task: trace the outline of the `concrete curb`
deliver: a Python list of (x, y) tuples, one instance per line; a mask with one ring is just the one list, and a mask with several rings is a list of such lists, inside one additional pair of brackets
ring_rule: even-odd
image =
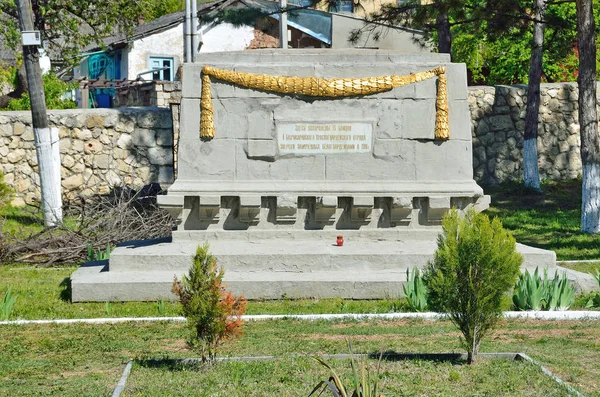
[(127, 380), (132, 368), (132, 360), (129, 360), (126, 365), (121, 377), (118, 383), (113, 392), (112, 397), (120, 397), (120, 396), (126, 385)]
[(540, 367), (543, 373), (549, 376), (556, 382), (562, 385), (568, 389), (572, 393), (576, 396), (581, 397), (585, 397), (581, 393), (554, 374), (538, 362), (530, 357), (524, 353), (518, 353), (515, 359), (522, 359), (530, 362)]
[[(378, 359), (380, 355), (376, 353), (366, 354), (333, 354), (311, 355), (291, 355), (283, 357), (277, 356), (258, 356), (236, 357), (221, 357), (216, 359), (217, 362), (239, 362), (268, 361), (287, 358), (318, 357), (324, 359), (336, 359), (367, 358)], [(579, 397), (585, 397), (581, 393), (554, 374), (538, 362), (524, 353), (479, 353), (477, 357), (515, 361), (520, 360), (527, 361), (539, 367), (543, 373), (551, 377), (554, 381), (563, 386), (572, 394)], [(384, 353), (381, 354), (382, 359), (391, 360), (413, 359), (430, 360), (435, 360), (439, 361), (446, 360), (454, 361), (467, 359), (467, 353)], [(198, 358), (187, 358), (185, 359), (172, 359), (144, 360), (145, 363), (151, 366), (158, 366), (164, 363), (188, 365), (201, 364), (202, 360)], [(130, 360), (124, 370), (121, 378), (111, 397), (119, 397), (125, 386), (126, 382), (131, 370), (132, 361)]]
[[(280, 320), (284, 319), (314, 321), (323, 320), (368, 320), (375, 319), (386, 320), (409, 319), (437, 320), (443, 319), (444, 315), (439, 313), (427, 312), (425, 313), (385, 313), (357, 314), (353, 313), (339, 314), (275, 315), (246, 315), (242, 316), (242, 320), (247, 321), (257, 321)], [(0, 322), (0, 325), (57, 324), (75, 324), (79, 323), (88, 324), (110, 324), (128, 322), (186, 322), (185, 317), (127, 317), (123, 318), (107, 318), (73, 319), (35, 320), (24, 320), (4, 321)], [(526, 312), (505, 312), (503, 317), (511, 319), (563, 320), (600, 320), (600, 311), (528, 311)]]

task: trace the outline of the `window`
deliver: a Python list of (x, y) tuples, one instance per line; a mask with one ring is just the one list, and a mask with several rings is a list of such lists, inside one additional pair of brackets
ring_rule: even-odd
[(330, 11), (333, 12), (348, 12), (352, 13), (353, 11), (353, 5), (354, 1), (352, 0), (336, 0), (334, 5), (331, 7)]
[(150, 57), (149, 61), (151, 70), (155, 70), (152, 74), (152, 79), (155, 80), (173, 81), (174, 75), (174, 62), (173, 58)]

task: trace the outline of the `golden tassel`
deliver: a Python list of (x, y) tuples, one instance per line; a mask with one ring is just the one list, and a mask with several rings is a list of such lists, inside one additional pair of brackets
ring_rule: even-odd
[(200, 107), (201, 107), (200, 134), (201, 139), (208, 140), (213, 139), (215, 134), (214, 123), (214, 115), (211, 96), (210, 79), (210, 74), (202, 73), (202, 83)]
[(442, 71), (438, 76), (438, 80), (436, 106), (435, 140), (445, 140), (449, 139), (449, 112), (447, 96), (447, 82), (445, 72), (445, 68), (441, 67)]
[(200, 131), (202, 139), (209, 140), (214, 137), (214, 115), (212, 105), (210, 89), (210, 75), (211, 77), (248, 88), (283, 94), (292, 94), (333, 98), (375, 94), (388, 91), (394, 88), (426, 80), (438, 76), (438, 89), (436, 105), (436, 139), (448, 139), (449, 135), (448, 110), (445, 68), (441, 66), (427, 71), (404, 76), (384, 76), (364, 78), (340, 78), (328, 79), (313, 77), (302, 78), (298, 77), (270, 76), (230, 71), (204, 66), (202, 70), (201, 113)]

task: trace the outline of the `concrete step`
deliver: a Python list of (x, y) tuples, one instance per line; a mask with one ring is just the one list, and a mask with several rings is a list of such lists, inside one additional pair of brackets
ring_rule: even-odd
[[(423, 268), (432, 256), (437, 245), (432, 241), (370, 241), (348, 239), (342, 247), (335, 246), (329, 241), (320, 240), (212, 241), (210, 250), (217, 258), (219, 265), (225, 267), (225, 282), (236, 293), (242, 293), (249, 299), (278, 299), (282, 297), (299, 298), (318, 297), (322, 298), (337, 297), (353, 299), (368, 299), (398, 297), (406, 280), (406, 270), (415, 267)], [(198, 243), (186, 242), (168, 242), (164, 240), (129, 243), (121, 245), (111, 255), (110, 264), (106, 261), (93, 262), (83, 266), (71, 276), (73, 301), (117, 301), (175, 299), (170, 292), (174, 277), (180, 277), (188, 271)], [(523, 269), (548, 268), (551, 273), (556, 269), (555, 253), (518, 244), (518, 249), (524, 257)]]
[[(310, 298), (314, 297), (325, 298), (371, 299), (377, 297), (384, 298), (388, 297), (393, 298), (401, 296), (402, 286), (406, 280), (406, 274), (402, 272), (368, 272), (346, 271), (307, 272), (303, 273), (262, 271), (263, 272), (233, 272), (225, 273), (224, 281), (228, 289), (249, 299)], [(106, 263), (96, 263), (96, 265), (78, 269), (71, 277), (72, 293), (72, 301), (139, 301), (174, 300), (175, 296), (171, 293), (174, 277), (181, 279), (182, 274), (168, 271), (157, 271), (145, 273), (135, 272), (115, 272), (101, 271), (106, 267)]]
[[(337, 246), (330, 241), (320, 240), (283, 240), (246, 241), (218, 240), (211, 242), (210, 252), (217, 257), (218, 262), (227, 272), (238, 271), (249, 272), (253, 271), (298, 272), (333, 271), (353, 270), (358, 271), (404, 271), (408, 268), (423, 267), (432, 257), (437, 245), (434, 241), (418, 240), (401, 241), (352, 239), (346, 240), (343, 246)], [(109, 272), (152, 271), (168, 271), (185, 272), (190, 267), (198, 242), (168, 242), (164, 240), (150, 245), (146, 242), (133, 242), (120, 245), (111, 254)], [(532, 270), (536, 267), (554, 269), (555, 265), (555, 256), (553, 252), (518, 244), (518, 250), (522, 253), (524, 260), (523, 267)]]

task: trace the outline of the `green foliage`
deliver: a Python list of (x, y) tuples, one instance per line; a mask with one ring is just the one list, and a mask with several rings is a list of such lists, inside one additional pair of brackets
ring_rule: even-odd
[(104, 251), (100, 249), (94, 250), (93, 246), (91, 243), (87, 243), (86, 248), (87, 246), (87, 260), (89, 261), (102, 260), (108, 260), (112, 251), (110, 244), (107, 244), (106, 248)]
[[(43, 75), (44, 92), (47, 109), (72, 109), (77, 107), (76, 102), (68, 99), (63, 99), (64, 95), (75, 88), (75, 84), (64, 82), (57, 77), (52, 71)], [(25, 93), (21, 98), (10, 101), (6, 110), (30, 110), (30, 98), (28, 93)]]
[(166, 308), (165, 301), (163, 300), (158, 300), (157, 303), (157, 311), (159, 315), (160, 316), (164, 316), (166, 312)]
[(514, 287), (513, 302), (515, 309), (520, 310), (547, 310), (551, 311), (558, 310), (566, 310), (574, 303), (575, 288), (571, 282), (566, 278), (565, 272), (560, 279), (557, 271), (553, 279), (548, 279), (547, 269), (545, 269), (543, 277), (539, 275), (537, 267), (532, 275), (527, 271), (519, 276), (518, 280)]
[[(589, 299), (586, 304), (586, 308), (600, 308), (600, 292), (596, 291), (594, 291), (594, 292), (590, 294)], [(600, 270), (596, 270), (596, 275), (594, 276), (600, 287)]]
[(105, 309), (106, 315), (110, 317), (112, 314), (112, 308), (111, 303), (110, 301), (106, 301), (105, 304)]
[(438, 238), (438, 247), (424, 274), (424, 280), (429, 292), (428, 302), (431, 309), (440, 312), (446, 313), (453, 324), (458, 327), (463, 335), (462, 343), (468, 352), (468, 362), (472, 363), (478, 351), (481, 340), (502, 315), (501, 302), (502, 295), (513, 286), (518, 275), (522, 257), (516, 250), (516, 243), (513, 237), (503, 229), (500, 221), (496, 217), (491, 223), (488, 217), (473, 210), (467, 211), (464, 218), (460, 217), (457, 210), (453, 209), (444, 216), (442, 223), (442, 232)]
[(407, 276), (407, 283), (403, 285), (403, 291), (410, 310), (416, 312), (421, 312), (426, 310), (427, 306), (427, 300), (428, 292), (418, 268), (414, 267), (411, 275), (408, 268), (406, 272)]
[(1, 170), (0, 173), (0, 208), (4, 207), (8, 205), (9, 205), (12, 200), (14, 195), (14, 191), (13, 190), (4, 180), (4, 175)]
[(0, 302), (0, 321), (8, 321), (9, 318), (12, 312), (18, 296), (12, 296), (12, 287), (9, 287), (3, 298), (2, 302)]
[(146, 0), (143, 4), (144, 7), (143, 16), (146, 21), (149, 21), (160, 17), (166, 15), (185, 9), (185, 4), (184, 0)]
[(214, 361), (218, 348), (224, 341), (240, 335), (243, 322), (240, 317), (245, 313), (246, 301), (243, 297), (236, 297), (230, 292), (225, 290), (222, 284), (224, 269), (217, 269), (216, 258), (209, 253), (209, 245), (207, 243), (198, 247), (188, 274), (183, 276), (182, 282), (175, 278), (172, 290), (179, 298), (182, 308), (183, 315), (187, 318), (188, 324), (193, 331), (189, 345), (200, 353), (203, 362)]
[[(78, 63), (83, 48), (94, 43), (100, 47), (104, 46), (102, 39), (106, 37), (121, 33), (130, 34), (138, 22), (139, 18), (144, 16), (149, 1), (108, 0), (48, 0), (32, 2), (32, 9), (34, 17), (34, 28), (41, 31), (43, 42), (47, 45), (49, 53), (60, 53), (67, 65), (73, 66)], [(12, 49), (17, 47), (19, 41), (17, 8), (14, 0), (0, 0), (0, 14), (4, 28), (0, 33), (4, 35)]]
[(320, 381), (313, 389), (309, 395), (309, 397), (318, 392), (319, 396), (328, 389), (333, 397), (380, 397), (379, 390), (379, 373), (383, 354), (380, 354), (376, 373), (372, 375), (369, 370), (367, 365), (364, 359), (357, 363), (354, 357), (350, 340), (348, 343), (351, 357), (350, 361), (352, 372), (352, 385), (350, 390), (343, 383), (340, 377), (334, 369), (326, 362), (322, 359), (317, 357), (314, 358), (317, 362), (328, 369), (331, 375), (328, 379)]

